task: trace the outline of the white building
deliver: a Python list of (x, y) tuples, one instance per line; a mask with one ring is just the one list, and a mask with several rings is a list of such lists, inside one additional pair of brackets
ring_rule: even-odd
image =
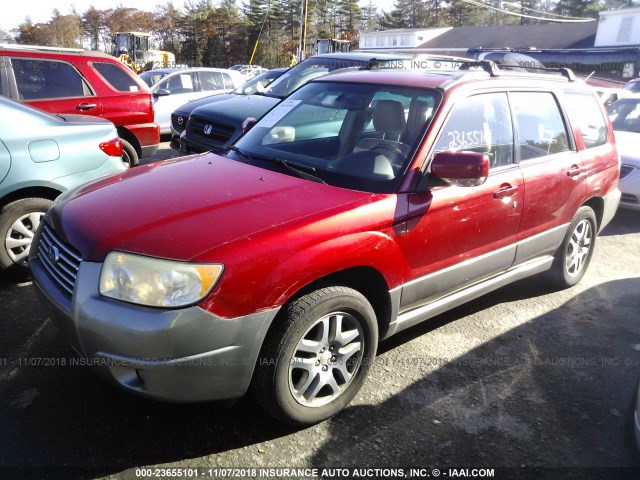
[(599, 20), (598, 27), (594, 44), (595, 47), (615, 47), (636, 46), (640, 45), (640, 8), (625, 8), (623, 9), (603, 11), (599, 13)]
[(403, 48), (415, 48), (427, 41), (449, 31), (452, 27), (444, 28), (416, 29), (398, 29), (367, 32), (361, 32), (359, 40), (359, 49)]

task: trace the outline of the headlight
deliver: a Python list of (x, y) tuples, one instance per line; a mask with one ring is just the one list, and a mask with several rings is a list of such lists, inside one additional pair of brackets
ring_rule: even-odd
[(223, 271), (223, 265), (217, 264), (197, 264), (172, 261), (136, 255), (114, 251), (108, 254), (104, 262), (101, 272), (99, 289), (101, 294), (108, 297), (132, 303), (157, 307), (177, 307), (195, 303), (204, 298), (211, 290)]

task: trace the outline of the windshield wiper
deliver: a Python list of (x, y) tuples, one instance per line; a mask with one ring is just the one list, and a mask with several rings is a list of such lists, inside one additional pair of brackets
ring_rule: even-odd
[(288, 161), (281, 158), (273, 157), (263, 157), (267, 160), (280, 165), (291, 172), (295, 174), (299, 177), (305, 179), (315, 181), (319, 183), (326, 184), (321, 178), (312, 174), (306, 172), (303, 170), (314, 172), (317, 170), (313, 167), (292, 163)]
[(228, 150), (232, 151), (245, 159), (248, 163), (253, 163), (255, 159), (264, 160), (278, 165), (293, 173), (300, 178), (314, 181), (320, 183), (327, 184), (321, 178), (306, 172), (315, 172), (316, 170), (314, 167), (293, 163), (278, 157), (261, 156), (253, 156), (235, 146), (230, 146)]
[(235, 146), (231, 146), (227, 148), (229, 149), (228, 150), (232, 151), (242, 157), (248, 162), (252, 162), (253, 161), (253, 157), (247, 153)]

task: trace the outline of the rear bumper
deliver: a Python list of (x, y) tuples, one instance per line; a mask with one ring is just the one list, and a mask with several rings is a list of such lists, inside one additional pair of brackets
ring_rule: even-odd
[(73, 295), (70, 299), (48, 275), (35, 252), (30, 260), (34, 288), (61, 333), (80, 355), (79, 364), (88, 366), (112, 383), (133, 393), (159, 400), (174, 402), (191, 402), (239, 398), (247, 391), (267, 329), (277, 313), (277, 309), (232, 319), (221, 318), (196, 306), (173, 310), (142, 307), (102, 297), (97, 290), (101, 263), (81, 262)]
[(607, 226), (614, 216), (620, 204), (621, 193), (619, 189), (615, 187), (615, 189), (609, 192), (604, 198), (604, 203), (603, 216), (599, 226), (599, 231), (601, 231)]
[(124, 126), (128, 131), (134, 135), (140, 144), (141, 152), (141, 158), (147, 157), (153, 154), (158, 150), (160, 141), (160, 128), (158, 124), (154, 123), (146, 123), (144, 124), (133, 124)]

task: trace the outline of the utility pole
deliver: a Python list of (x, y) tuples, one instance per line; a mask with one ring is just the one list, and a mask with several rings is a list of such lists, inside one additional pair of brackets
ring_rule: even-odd
[(307, 0), (301, 0), (300, 32), (299, 43), (297, 54), (298, 62), (302, 61), (305, 57), (306, 35), (307, 13)]

